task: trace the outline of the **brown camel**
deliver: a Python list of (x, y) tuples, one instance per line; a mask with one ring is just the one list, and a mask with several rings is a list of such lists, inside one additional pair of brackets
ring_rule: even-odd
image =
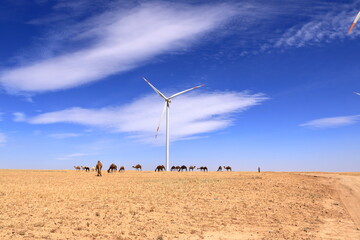
[(116, 173), (117, 169), (117, 167), (113, 162), (113, 165), (112, 163), (107, 171), (109, 173), (115, 171)]
[(177, 167), (173, 166), (171, 167), (171, 171), (173, 171), (177, 169), (175, 168)]
[(142, 166), (139, 164), (135, 165), (137, 166), (132, 166), (132, 168), (134, 168), (140, 171), (142, 170)]
[(74, 166), (75, 170), (79, 170), (80, 171), (81, 170), (80, 166)]
[(187, 167), (184, 165), (183, 165), (179, 168), (178, 172), (179, 170), (179, 172), (184, 170), (184, 168), (187, 172)]
[(97, 176), (102, 176), (101, 171), (102, 167), (102, 163), (99, 161), (98, 161), (96, 166)]
[(159, 172), (160, 171), (164, 171), (165, 170), (165, 166), (163, 165), (158, 165), (155, 170), (155, 172), (158, 171)]
[(219, 166), (217, 171), (222, 171), (222, 166)]
[(189, 172), (191, 170), (192, 171), (197, 167), (195, 166), (190, 166), (189, 168)]
[(176, 166), (175, 168), (178, 172), (179, 171), (181, 167), (180, 166)]
[(226, 166), (226, 168), (224, 165), (224, 169), (226, 169), (228, 171), (232, 171), (232, 168), (230, 166)]
[(205, 171), (203, 172), (208, 171), (207, 167), (203, 167), (203, 166), (199, 168), (196, 168), (201, 170), (199, 171)]
[(124, 165), (123, 167), (122, 165), (119, 169), (119, 172), (124, 171), (125, 171)]

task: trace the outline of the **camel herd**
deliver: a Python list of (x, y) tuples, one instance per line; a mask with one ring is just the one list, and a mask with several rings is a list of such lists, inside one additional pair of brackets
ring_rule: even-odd
[[(97, 176), (102, 176), (101, 172), (102, 168), (102, 162), (98, 161), (95, 167), (79, 166), (74, 166), (74, 169), (78, 171), (82, 170), (87, 172), (91, 170), (91, 171), (95, 171), (97, 172)], [(171, 167), (171, 171), (176, 171), (181, 172), (185, 170), (186, 171), (194, 171), (194, 168), (195, 169), (206, 172), (209, 170), (206, 166), (202, 166), (198, 168), (195, 167), (197, 166), (189, 166), (189, 168), (188, 168), (184, 165), (181, 166), (173, 166)], [(118, 168), (116, 164), (112, 163), (107, 171), (109, 173), (116, 172)], [(217, 171), (221, 171), (224, 169), (227, 171), (232, 171), (232, 168), (229, 166), (219, 166)], [(159, 165), (155, 168), (155, 172), (165, 171), (166, 169), (164, 165)], [(131, 167), (139, 171), (142, 171), (142, 166), (139, 164), (136, 165)], [(126, 167), (122, 166), (119, 168), (119, 172), (121, 172), (125, 171), (125, 168)]]
[[(224, 169), (227, 171), (232, 171), (232, 168), (230, 166), (226, 166), (226, 168), (224, 165)], [(222, 171), (222, 166), (219, 166), (218, 170), (216, 171)]]

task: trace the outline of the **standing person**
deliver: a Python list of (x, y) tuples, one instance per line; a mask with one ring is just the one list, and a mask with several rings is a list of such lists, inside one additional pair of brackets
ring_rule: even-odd
[(258, 171), (260, 174), (260, 167), (258, 167)]

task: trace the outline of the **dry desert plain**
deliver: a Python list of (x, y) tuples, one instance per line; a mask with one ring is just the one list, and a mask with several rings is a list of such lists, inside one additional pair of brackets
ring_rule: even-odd
[(157, 172), (145, 171), (141, 172), (131, 171), (111, 173), (103, 172), (103, 177), (96, 177), (94, 172), (87, 172), (71, 170), (58, 171), (54, 170), (0, 170), (0, 239), (360, 239), (360, 173), (315, 173), (257, 172)]

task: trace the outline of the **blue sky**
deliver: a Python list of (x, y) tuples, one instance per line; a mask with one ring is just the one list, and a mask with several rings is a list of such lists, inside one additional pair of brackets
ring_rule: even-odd
[(1, 50), (0, 55), (0, 168), (21, 169), (70, 169), (75, 165), (93, 166), (99, 159), (107, 166), (113, 163), (129, 168), (139, 162), (148, 171), (165, 162), (165, 121), (161, 123), (159, 138), (153, 138), (164, 102), (142, 79), (143, 75), (167, 96), (200, 84), (205, 86), (174, 98), (170, 110), (170, 165), (204, 165), (215, 171), (218, 165), (229, 165), (239, 171), (255, 171), (258, 166), (267, 171), (360, 171), (360, 96), (352, 93), (360, 90), (359, 75), (360, 28), (356, 27), (350, 36), (347, 31), (360, 7), (359, 1), (129, 1), (7, 0), (0, 3)]

